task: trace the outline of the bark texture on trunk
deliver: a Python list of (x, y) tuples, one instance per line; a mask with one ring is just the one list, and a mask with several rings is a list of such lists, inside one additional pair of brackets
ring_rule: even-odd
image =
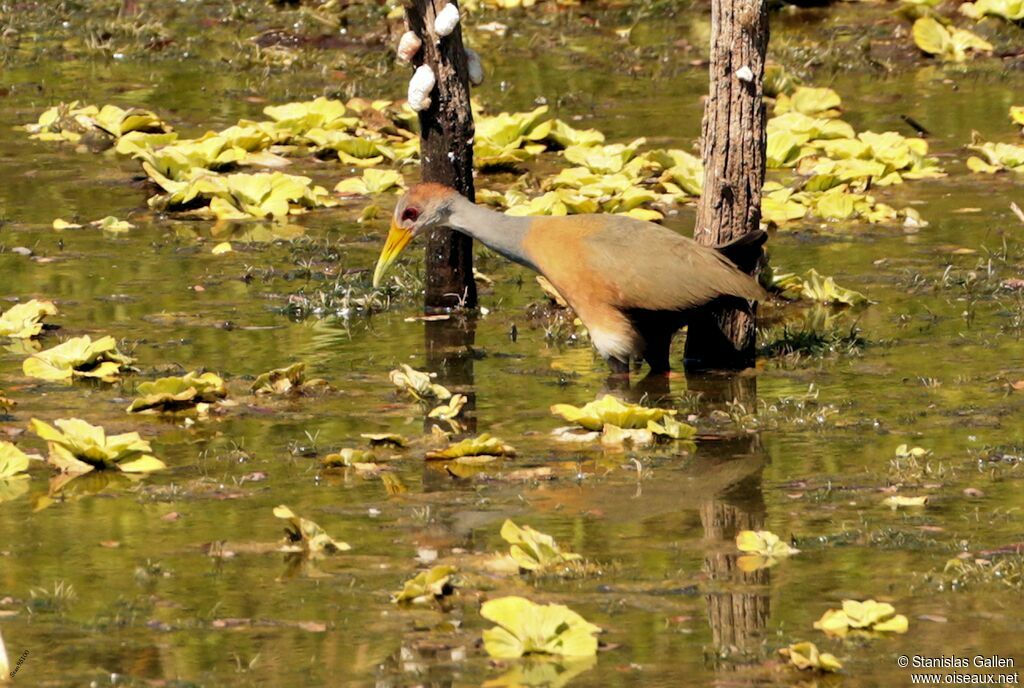
[[(766, 0), (712, 0), (712, 12), (709, 98), (706, 104), (702, 130), (702, 155), (705, 170), (703, 192), (699, 203), (694, 238), (702, 244), (714, 245), (728, 242), (759, 227), (761, 194), (765, 173), (765, 113), (763, 103), (763, 75), (769, 32)], [(703, 368), (744, 368), (753, 365), (755, 353), (755, 307), (724, 307), (690, 323), (684, 353), (688, 365)]]
[[(434, 29), (435, 16), (448, 4), (458, 4), (453, 0), (415, 0), (405, 9), (409, 27), (421, 38), (422, 46), (414, 61), (415, 65), (428, 64), (434, 72), (437, 84), (431, 95), (431, 106), (420, 112), (422, 181), (442, 183), (455, 189), (470, 200), (475, 200), (473, 177), (473, 147), (474, 127), (470, 103), (470, 92), (467, 63), (461, 32), (461, 22), (449, 36), (439, 38)], [(476, 288), (472, 272), (472, 239), (449, 229), (435, 229), (427, 238), (425, 269), (425, 307), (428, 311), (461, 306), (473, 309), (477, 303)]]

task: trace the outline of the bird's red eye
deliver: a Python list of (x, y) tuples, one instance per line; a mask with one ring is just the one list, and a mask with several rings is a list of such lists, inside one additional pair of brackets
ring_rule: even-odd
[(401, 217), (402, 221), (410, 221), (415, 222), (418, 218), (420, 214), (419, 210), (413, 207), (409, 207), (404, 210)]

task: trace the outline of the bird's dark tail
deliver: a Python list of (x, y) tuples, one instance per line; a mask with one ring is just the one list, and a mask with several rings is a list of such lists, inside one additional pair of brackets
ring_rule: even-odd
[(743, 271), (749, 273), (753, 271), (762, 255), (762, 247), (768, 239), (768, 233), (763, 230), (757, 230), (745, 234), (730, 242), (715, 247), (718, 251)]

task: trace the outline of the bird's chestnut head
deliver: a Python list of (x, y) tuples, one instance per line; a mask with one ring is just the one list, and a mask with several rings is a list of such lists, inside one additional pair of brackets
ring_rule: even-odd
[(457, 194), (453, 189), (439, 184), (425, 183), (411, 187), (398, 202), (395, 208), (386, 242), (378, 260), (373, 277), (373, 286), (378, 286), (386, 271), (408, 244), (418, 235), (428, 230), (446, 225), (451, 212), (451, 201)]

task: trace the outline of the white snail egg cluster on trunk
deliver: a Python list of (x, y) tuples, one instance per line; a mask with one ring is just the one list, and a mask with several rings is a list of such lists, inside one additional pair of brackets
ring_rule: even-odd
[(430, 107), (431, 103), (430, 95), (436, 83), (436, 78), (431, 68), (427, 65), (421, 65), (416, 70), (408, 85), (408, 103), (413, 110), (419, 112), (424, 110)]
[(459, 8), (455, 5), (449, 2), (436, 16), (434, 26), (436, 34), (440, 37), (444, 37), (450, 35), (459, 23), (460, 17)]
[(422, 46), (422, 42), (415, 32), (411, 31), (407, 31), (401, 37), (397, 50), (397, 55), (398, 59), (404, 62), (410, 62), (418, 52)]
[(469, 48), (465, 48), (467, 63), (469, 80), (472, 85), (477, 86), (481, 84), (484, 80), (484, 73), (482, 63), (477, 52)]

